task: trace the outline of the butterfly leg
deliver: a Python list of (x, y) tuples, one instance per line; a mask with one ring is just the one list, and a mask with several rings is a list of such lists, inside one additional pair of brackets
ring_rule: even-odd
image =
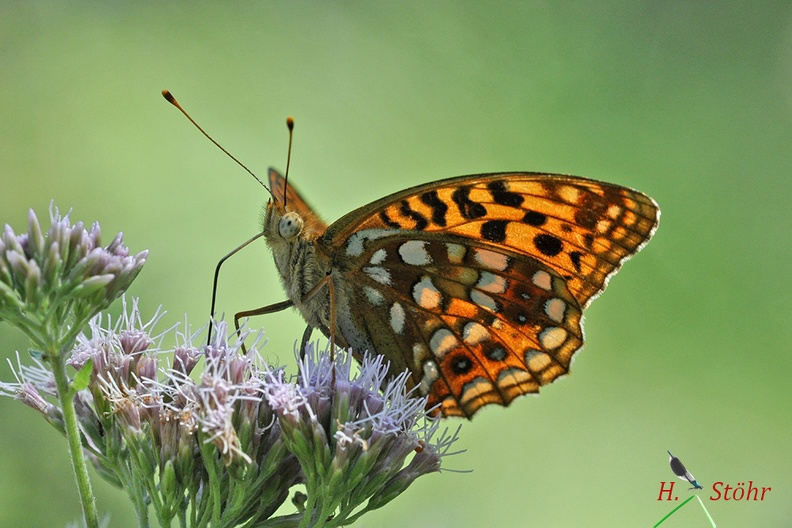
[(300, 349), (300, 359), (304, 359), (305, 355), (305, 351), (311, 336), (314, 328), (309, 325), (307, 325), (302, 337)]
[(329, 273), (315, 285), (302, 297), (301, 302), (307, 304), (313, 297), (319, 293), (324, 286), (327, 286), (329, 291), (330, 311), (329, 329), (330, 339), (330, 349), (331, 361), (334, 357), (335, 345), (335, 291), (333, 282), (330, 274)]
[[(263, 315), (281, 311), (293, 306), (293, 302), (291, 300), (287, 300), (281, 302), (255, 309), (239, 312), (235, 314), (234, 319), (235, 327), (237, 335), (241, 335), (239, 322), (241, 318)], [(242, 346), (243, 353), (247, 353), (247, 351), (243, 341)]]

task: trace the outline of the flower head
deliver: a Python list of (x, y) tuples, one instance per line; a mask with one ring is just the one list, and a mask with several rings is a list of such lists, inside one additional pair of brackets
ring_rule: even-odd
[[(213, 517), (212, 525), (255, 525), (271, 517), (286, 500), (296, 484), (305, 485), (306, 499), (299, 502), (298, 512), (281, 519), (285, 525), (328, 526), (345, 525), (392, 500), (420, 476), (440, 470), (442, 459), (457, 436), (437, 433), (439, 422), (425, 416), (426, 398), (415, 398), (406, 388), (406, 374), (389, 381), (384, 359), (366, 357), (358, 371), (349, 353), (309, 350), (299, 361), (299, 373), (289, 377), (283, 367), (268, 366), (258, 351), (260, 338), (242, 355), (243, 336), (229, 334), (226, 323), (214, 323), (214, 338), (210, 346), (194, 346), (200, 332), (180, 331), (175, 327), (158, 333), (154, 330), (163, 313), (159, 311), (146, 323), (140, 316), (137, 301), (123, 302), (124, 312), (116, 321), (100, 315), (91, 320), (88, 332), (79, 336), (67, 363), (78, 369), (91, 368), (88, 386), (76, 393), (76, 406), (86, 454), (101, 475), (133, 494), (144, 490), (153, 505), (162, 524), (167, 524), (182, 508), (195, 508), (197, 518)], [(51, 399), (50, 378), (44, 366), (17, 367), (17, 383), (0, 384), (0, 394), (14, 395), (56, 424), (60, 410), (47, 399)], [(173, 349), (161, 346), (168, 337), (176, 339)]]
[[(6, 225), (0, 238), (0, 320), (6, 320), (23, 330), (39, 347), (59, 349), (69, 344), (91, 317), (108, 306), (127, 289), (142, 268), (147, 256), (147, 250), (132, 256), (122, 242), (122, 233), (118, 234), (108, 246), (102, 248), (100, 224), (94, 223), (88, 231), (81, 222), (71, 226), (68, 213), (62, 217), (57, 208), (50, 206), (50, 228), (44, 233), (35, 214), (31, 209), (28, 215), (28, 232), (17, 235), (10, 226)], [(71, 317), (71, 325), (61, 324), (63, 319)]]

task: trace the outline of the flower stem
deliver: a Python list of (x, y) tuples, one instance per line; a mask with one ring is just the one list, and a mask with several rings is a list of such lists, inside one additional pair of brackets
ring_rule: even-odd
[(84, 518), (88, 528), (99, 528), (98, 514), (83, 452), (74, 404), (73, 395), (65, 369), (64, 355), (53, 347), (46, 352), (56, 383), (58, 396), (63, 415), (65, 430), (72, 464), (82, 506)]

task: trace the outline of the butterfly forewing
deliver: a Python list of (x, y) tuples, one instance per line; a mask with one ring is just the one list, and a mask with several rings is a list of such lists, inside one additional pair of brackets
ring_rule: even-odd
[[(479, 408), (490, 403), (506, 405), (519, 395), (533, 392), (568, 371), (573, 356), (582, 344), (581, 311), (605, 287), (609, 276), (648, 241), (657, 226), (659, 209), (649, 197), (627, 188), (571, 176), (530, 173), (504, 173), (457, 177), (404, 190), (351, 212), (325, 229), (298, 193), (273, 171), (269, 177), (275, 196), (286, 195), (287, 208), (313, 220), (305, 221), (317, 262), (324, 262), (335, 293), (332, 301), (327, 293), (306, 304), (319, 321), (329, 321), (329, 304), (334, 303), (334, 329), (320, 323), (323, 333), (337, 332), (338, 341), (354, 348), (358, 356), (365, 352), (383, 354), (391, 363), (392, 374), (410, 369), (413, 383), (445, 415), (472, 416)], [(301, 291), (309, 291), (314, 284), (305, 284)], [(295, 301), (305, 316), (307, 310)]]
[(323, 239), (325, 243), (340, 246), (356, 232), (372, 229), (412, 230), (452, 234), (506, 248), (545, 262), (569, 281), (568, 287), (583, 306), (604, 288), (608, 278), (626, 258), (635, 253), (651, 236), (657, 224), (658, 208), (650, 198), (639, 192), (619, 186), (571, 176), (531, 173), (500, 173), (459, 177), (411, 188), (382, 199), (347, 215), (332, 225)]

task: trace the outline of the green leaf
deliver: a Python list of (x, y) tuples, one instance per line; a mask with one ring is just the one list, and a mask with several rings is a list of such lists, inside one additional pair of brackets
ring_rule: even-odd
[(84, 389), (88, 386), (93, 367), (93, 358), (90, 358), (77, 373), (73, 381), (72, 386), (75, 392), (77, 392)]

